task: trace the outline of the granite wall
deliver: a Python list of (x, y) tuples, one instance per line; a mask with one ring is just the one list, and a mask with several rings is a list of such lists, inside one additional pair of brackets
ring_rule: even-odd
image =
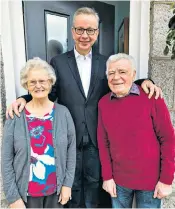
[[(2, 134), (3, 126), (5, 119), (6, 104), (6, 100), (5, 85), (4, 70), (3, 66), (4, 67), (2, 54), (1, 41), (1, 35), (0, 37), (0, 148), (1, 150), (2, 138)], [(1, 204), (1, 208), (5, 208), (7, 207), (7, 203), (5, 199), (5, 197), (3, 193), (2, 185), (2, 181), (1, 174), (0, 175), (0, 186), (1, 184), (0, 188)], [(1, 162), (1, 158), (0, 160)]]
[[(153, 1), (151, 2), (150, 13), (150, 44), (149, 67), (149, 76), (154, 80), (156, 84), (162, 88), (164, 95), (164, 97), (170, 111), (171, 116), (174, 127), (175, 127), (175, 61), (170, 59), (170, 55), (168, 56), (164, 56), (163, 51), (165, 47), (166, 43), (166, 36), (168, 29), (168, 23), (171, 16), (172, 18), (172, 11), (170, 11), (170, 5), (175, 1), (173, 0), (171, 1)], [(174, 180), (173, 189), (173, 194), (169, 197), (164, 199), (162, 207), (165, 208), (175, 208), (175, 182)]]

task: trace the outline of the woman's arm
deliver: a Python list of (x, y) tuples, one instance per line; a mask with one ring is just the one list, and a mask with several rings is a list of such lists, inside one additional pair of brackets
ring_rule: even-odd
[(73, 184), (75, 171), (76, 163), (76, 139), (75, 128), (74, 123), (72, 117), (70, 113), (67, 108), (66, 115), (67, 122), (68, 134), (68, 142), (67, 157), (66, 174), (63, 182), (63, 186), (66, 186), (71, 188)]
[(21, 196), (19, 194), (15, 179), (15, 172), (13, 167), (13, 163), (15, 155), (14, 150), (14, 135), (15, 119), (8, 119), (5, 124), (4, 129), (2, 145), (1, 153), (2, 157), (2, 164), (1, 162), (2, 170), (2, 176), (4, 192), (7, 200), (9, 204), (12, 204), (21, 199)]
[(75, 171), (76, 163), (76, 139), (74, 123), (70, 113), (68, 109), (66, 107), (66, 116), (68, 133), (67, 138), (68, 136), (68, 147), (67, 152), (66, 167), (66, 171), (65, 176), (59, 197), (58, 203), (59, 202), (63, 205), (67, 203), (71, 197), (71, 189), (73, 184)]

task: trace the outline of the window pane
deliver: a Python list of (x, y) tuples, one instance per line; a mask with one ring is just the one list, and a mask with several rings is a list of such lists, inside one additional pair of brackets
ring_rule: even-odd
[(68, 41), (67, 32), (67, 17), (53, 14), (46, 13), (46, 21), (47, 39), (47, 61), (50, 62), (51, 58), (57, 55), (57, 54), (61, 54), (67, 51), (68, 49), (68, 44), (67, 39)]

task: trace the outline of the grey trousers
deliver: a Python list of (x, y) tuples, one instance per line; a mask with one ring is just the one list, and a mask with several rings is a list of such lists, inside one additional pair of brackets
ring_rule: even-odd
[(47, 196), (38, 197), (34, 197), (28, 196), (27, 199), (27, 203), (25, 203), (26, 208), (63, 208), (63, 204), (62, 206), (59, 202), (58, 204), (58, 196), (55, 192), (54, 194)]

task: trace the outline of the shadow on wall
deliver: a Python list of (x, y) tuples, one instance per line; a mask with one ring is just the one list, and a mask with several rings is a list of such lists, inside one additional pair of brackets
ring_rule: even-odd
[(50, 63), (51, 59), (57, 55), (62, 54), (63, 52), (63, 45), (61, 44), (62, 43), (56, 40), (51, 40), (48, 42), (47, 51), (47, 62)]

